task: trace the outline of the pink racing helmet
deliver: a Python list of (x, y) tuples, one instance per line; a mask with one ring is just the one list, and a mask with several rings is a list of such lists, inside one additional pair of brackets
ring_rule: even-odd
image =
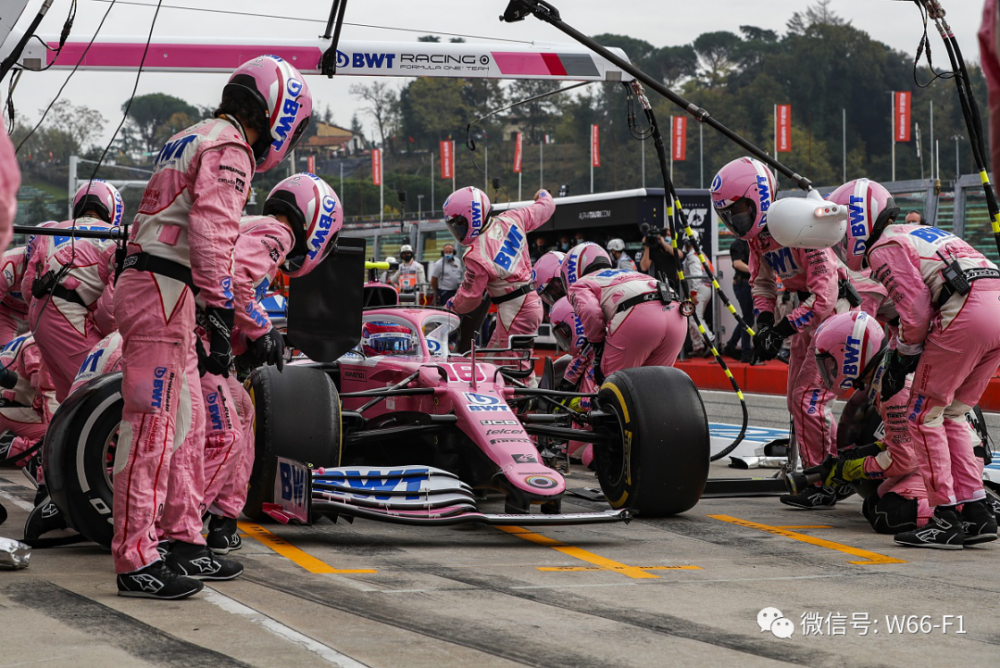
[(343, 220), (343, 210), (336, 193), (329, 184), (311, 173), (300, 173), (281, 181), (269, 194), (263, 208), (264, 215), (283, 214), (289, 219), (295, 239), (295, 245), (286, 258), (281, 270), (290, 277), (298, 277), (309, 273), (331, 253), (335, 251)]
[(561, 275), (563, 284), (567, 290), (581, 278), (590, 273), (605, 268), (611, 268), (612, 264), (608, 253), (600, 246), (593, 242), (585, 242), (571, 249), (563, 261), (561, 269)]
[(873, 317), (862, 311), (855, 311), (831, 316), (817, 329), (814, 340), (815, 354), (821, 377), (827, 388), (835, 392), (842, 393), (849, 389), (859, 387), (859, 379), (863, 377), (872, 363), (879, 360), (885, 344), (885, 335), (882, 328)]
[(95, 209), (100, 219), (115, 226), (119, 226), (124, 216), (123, 201), (120, 192), (111, 184), (101, 179), (93, 179), (79, 188), (74, 196), (73, 211), (74, 219), (82, 217), (84, 212), (88, 209)]
[(748, 157), (743, 157), (729, 163), (720, 170), (712, 182), (711, 191), (712, 202), (718, 215), (727, 228), (737, 236), (746, 240), (756, 237), (767, 223), (767, 212), (774, 200), (775, 188), (775, 177), (769, 168), (758, 160)]
[(545, 303), (551, 307), (555, 304), (558, 299), (566, 294), (565, 288), (562, 283), (561, 274), (561, 267), (565, 254), (558, 251), (548, 251), (537, 260), (532, 271), (532, 279), (536, 292)]
[(491, 203), (486, 193), (474, 187), (470, 186), (453, 192), (446, 200), (443, 207), (445, 220), (450, 232), (459, 243), (465, 246), (471, 245), (481, 232), (492, 208)]
[(269, 135), (260, 137), (252, 146), (258, 172), (265, 172), (280, 164), (294, 148), (310, 122), (313, 101), (310, 90), (302, 76), (295, 67), (277, 56), (264, 55), (247, 62), (235, 70), (224, 89), (238, 89), (249, 93), (260, 106), (269, 127)]
[(549, 316), (554, 338), (561, 349), (574, 356), (578, 355), (586, 343), (586, 339), (582, 322), (576, 314), (567, 297), (561, 297), (551, 308)]
[(849, 206), (850, 217), (844, 242), (843, 254), (847, 266), (854, 271), (859, 271), (867, 267), (866, 251), (877, 241), (885, 227), (893, 222), (898, 215), (900, 210), (891, 194), (880, 183), (862, 178), (844, 184), (828, 196), (828, 200), (834, 203)]

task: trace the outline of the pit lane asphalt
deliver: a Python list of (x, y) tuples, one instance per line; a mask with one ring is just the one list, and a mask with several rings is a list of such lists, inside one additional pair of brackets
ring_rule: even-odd
[[(155, 602), (116, 597), (110, 556), (90, 544), (35, 551), (29, 570), (0, 573), (0, 665), (149, 666), (512, 666), (834, 666), (994, 665), (1000, 644), (996, 607), (1000, 588), (993, 573), (1000, 547), (997, 543), (955, 552), (906, 549), (869, 531), (856, 496), (826, 511), (794, 511), (769, 498), (707, 499), (682, 516), (621, 524), (527, 529), (402, 527), (360, 520), (303, 527), (245, 524), (244, 549), (231, 555), (245, 563), (247, 573), (237, 581), (209, 585), (203, 594), (187, 601)], [(33, 494), (18, 471), (0, 471), (0, 496), (11, 514), (0, 535), (18, 538)], [(749, 397), (752, 425), (786, 428), (783, 398)], [(778, 608), (794, 625), (794, 636), (782, 640), (759, 628), (756, 615), (764, 607)], [(711, 421), (738, 422), (739, 410), (731, 393), (704, 392)], [(885, 616), (928, 616), (934, 631), (890, 633)], [(568, 480), (570, 489), (597, 486), (592, 474), (577, 468)], [(569, 496), (563, 505), (566, 512), (604, 509), (600, 504)], [(804, 635), (803, 618), (823, 617), (819, 634)], [(732, 471), (721, 462), (713, 465), (712, 477), (757, 474)], [(994, 437), (1000, 430), (1000, 415), (987, 415)], [(491, 498), (484, 509), (501, 513), (501, 502)]]

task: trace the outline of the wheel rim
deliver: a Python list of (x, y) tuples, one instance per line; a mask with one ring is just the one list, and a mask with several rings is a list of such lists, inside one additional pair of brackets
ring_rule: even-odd
[(119, 430), (117, 427), (110, 432), (106, 438), (102, 451), (105, 464), (103, 471), (104, 471), (105, 481), (109, 488), (113, 489), (113, 472), (119, 434)]
[(627, 468), (624, 450), (625, 436), (622, 426), (624, 417), (617, 406), (613, 404), (609, 406), (616, 416), (617, 430), (608, 430), (613, 437), (610, 443), (600, 448), (607, 461), (606, 470), (608, 474), (607, 483), (614, 488), (620, 486), (627, 477)]

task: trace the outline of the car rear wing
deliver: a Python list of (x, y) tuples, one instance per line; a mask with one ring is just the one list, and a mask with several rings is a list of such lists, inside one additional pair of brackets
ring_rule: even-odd
[(316, 469), (295, 460), (279, 457), (274, 489), (274, 503), (263, 504), (263, 511), (277, 522), (310, 525), (316, 516), (359, 518), (409, 525), (452, 525), (470, 523), (497, 525), (559, 525), (605, 523), (630, 520), (629, 510), (562, 514), (490, 514), (480, 512), (472, 489), (452, 473), (429, 466), (369, 467), (347, 467)]

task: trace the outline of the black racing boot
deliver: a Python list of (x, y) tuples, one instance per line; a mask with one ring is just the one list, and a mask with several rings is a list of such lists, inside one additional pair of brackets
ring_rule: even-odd
[(964, 548), (965, 534), (959, 515), (956, 511), (954, 506), (937, 506), (931, 519), (925, 526), (906, 532), (896, 534), (894, 539), (897, 544), (915, 547), (956, 550)]
[(1, 462), (9, 457), (9, 452), (13, 441), (16, 437), (14, 433), (8, 430), (0, 434), (0, 462)]
[(183, 599), (201, 591), (205, 585), (192, 578), (179, 575), (168, 567), (163, 560), (159, 560), (139, 570), (117, 575), (118, 596), (170, 600)]
[(985, 500), (964, 503), (961, 513), (961, 520), (965, 538), (964, 545), (972, 545), (997, 540), (997, 531), (998, 527), (996, 518)]
[(237, 530), (237, 519), (214, 515), (211, 514), (208, 527), (207, 544), (212, 552), (218, 555), (225, 555), (232, 551), (241, 549), (242, 542)]
[(243, 566), (235, 561), (217, 558), (206, 546), (176, 541), (171, 543), (166, 561), (168, 566), (178, 574), (201, 580), (229, 580), (234, 579), (243, 573)]
[(779, 496), (779, 501), (783, 504), (802, 509), (827, 508), (834, 507), (838, 499), (838, 495), (835, 488), (824, 486), (810, 486), (805, 490), (796, 495), (787, 494)]
[(65, 517), (52, 501), (42, 485), (36, 497), (34, 509), (29, 513), (24, 530), (24, 541), (30, 544), (37, 540), (42, 535), (51, 531), (66, 529), (68, 525)]
[(999, 522), (1000, 522), (1000, 497), (990, 488), (985, 488), (986, 496), (985, 502), (989, 507)]

